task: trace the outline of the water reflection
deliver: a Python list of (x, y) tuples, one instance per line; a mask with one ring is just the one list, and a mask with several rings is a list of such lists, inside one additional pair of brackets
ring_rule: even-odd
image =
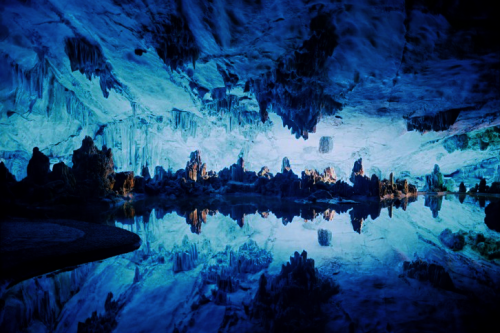
[(382, 210), (387, 209), (387, 214), (392, 218), (394, 209), (401, 209), (405, 211), (410, 203), (417, 201), (417, 197), (410, 197), (379, 202), (372, 201), (356, 202), (352, 201), (312, 202), (281, 200), (277, 198), (256, 196), (246, 197), (238, 196), (203, 198), (184, 200), (173, 200), (154, 198), (128, 202), (115, 211), (113, 219), (123, 224), (133, 224), (138, 218), (147, 223), (153, 211), (156, 218), (161, 219), (167, 214), (174, 213), (186, 219), (186, 223), (190, 225), (192, 233), (198, 234), (202, 233), (202, 225), (207, 222), (207, 216), (214, 216), (218, 214), (229, 217), (243, 228), (247, 216), (257, 214), (266, 219), (271, 212), (285, 225), (289, 224), (296, 218), (300, 218), (307, 222), (315, 219), (320, 216), (327, 221), (332, 221), (336, 214), (344, 214), (349, 212), (352, 225), (354, 231), (361, 233), (363, 222), (369, 217), (374, 220), (381, 216)]
[[(484, 210), (478, 197), (448, 195), (420, 197), (418, 201), (315, 203), (293, 202), (270, 198), (228, 197), (186, 201), (156, 200), (131, 201), (109, 214), (118, 226), (140, 234), (143, 241), (140, 250), (82, 266), (72, 271), (56, 273), (24, 281), (0, 297), (0, 331), (44, 331), (66, 332), (78, 330), (78, 326), (97, 327), (112, 322), (116, 332), (196, 331), (231, 332), (259, 331), (252, 325), (261, 325), (246, 309), (258, 309), (256, 301), (264, 274), (268, 282), (267, 292), (275, 292), (273, 284), (282, 267), (296, 251), (306, 250), (309, 258), (313, 258), (320, 277), (333, 278), (341, 292), (333, 296), (330, 303), (323, 304), (329, 331), (348, 331), (352, 327), (377, 332), (390, 327), (392, 331), (443, 331), (443, 327), (456, 332), (464, 332), (480, 323), (487, 323), (499, 310), (500, 262), (488, 258), (481, 251), (498, 240), (499, 234), (484, 225)], [(464, 232), (466, 242), (462, 250), (453, 250), (444, 244), (441, 235), (445, 229), (450, 229), (452, 236)], [(441, 282), (443, 276), (448, 278), (451, 289)], [(314, 222), (298, 223), (299, 219)]]

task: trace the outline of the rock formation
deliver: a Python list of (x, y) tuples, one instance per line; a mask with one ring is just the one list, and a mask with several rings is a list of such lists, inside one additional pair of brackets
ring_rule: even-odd
[(426, 175), (425, 178), (425, 184), (424, 191), (429, 192), (442, 192), (447, 190), (444, 186), (443, 175), (440, 171), (440, 167), (436, 164), (433, 171), (430, 175)]
[(259, 287), (251, 305), (250, 314), (252, 320), (260, 324), (265, 331), (278, 332), (316, 332), (323, 331), (326, 318), (320, 306), (340, 290), (332, 280), (319, 274), (314, 264), (314, 259), (307, 259), (307, 254), (304, 250), (301, 255), (297, 252), (290, 258), (290, 262), (283, 266), (279, 275), (268, 278), (263, 274), (260, 278)]
[(82, 142), (82, 147), (74, 151), (72, 159), (73, 165), (73, 170), (79, 190), (86, 194), (96, 196), (103, 196), (109, 193), (113, 188), (114, 178), (113, 180), (114, 168), (113, 156), (111, 150), (104, 145), (100, 151), (95, 145), (92, 139), (87, 135)]
[(283, 173), (283, 174), (289, 171), (291, 171), (291, 168), (289, 159), (286, 157), (284, 157), (282, 161), (281, 173)]
[(34, 147), (33, 150), (33, 154), (28, 164), (27, 170), (28, 178), (31, 181), (37, 184), (41, 185), (46, 183), (48, 179), (48, 175), (50, 171), (50, 165), (49, 158), (40, 151), (38, 147)]
[(351, 175), (349, 179), (355, 186), (356, 182), (356, 177), (359, 176), (364, 176), (364, 171), (362, 163), (362, 158), (359, 158), (354, 164)]
[(121, 173), (116, 173), (114, 177), (115, 181), (112, 189), (120, 195), (126, 195), (133, 190), (134, 186), (134, 173), (132, 172), (119, 172)]
[(498, 202), (492, 202), (488, 204), (485, 209), (485, 224), (491, 229), (500, 232), (500, 201), (496, 201)]

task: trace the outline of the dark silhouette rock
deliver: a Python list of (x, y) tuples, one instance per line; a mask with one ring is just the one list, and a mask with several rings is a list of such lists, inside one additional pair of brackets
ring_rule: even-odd
[(489, 192), (487, 190), (486, 179), (482, 178), (480, 181), (478, 189), (479, 194), (480, 193), (485, 193)]
[(134, 179), (134, 192), (139, 193), (145, 193), (145, 189), (146, 181), (144, 177), (139, 176), (135, 176)]
[[(350, 180), (355, 186), (356, 182), (356, 177), (359, 176), (364, 176), (364, 171), (362, 163), (362, 158), (359, 158), (354, 164), (350, 178)], [(358, 179), (362, 179), (360, 178), (358, 177)]]
[(319, 274), (314, 264), (314, 259), (307, 259), (307, 254), (304, 250), (301, 255), (297, 252), (290, 258), (290, 262), (282, 266), (280, 274), (269, 279), (263, 274), (259, 281), (259, 287), (250, 308), (250, 318), (260, 324), (265, 331), (276, 332), (323, 332), (326, 321), (326, 317), (320, 306), (339, 291), (339, 287), (331, 280)]
[(144, 166), (141, 171), (141, 175), (144, 179), (146, 182), (150, 180), (151, 178), (151, 177), (148, 166)]
[(465, 186), (464, 182), (461, 182), (459, 186), (459, 192), (462, 193), (466, 193), (467, 191), (466, 187)]
[(238, 159), (237, 163), (232, 165), (230, 168), (231, 175), (231, 179), (232, 181), (241, 182), (244, 180), (245, 173), (244, 160), (242, 156), (241, 155)]
[(3, 162), (0, 161), (0, 188), (3, 186), (5, 186), (10, 183), (15, 183), (16, 181), (15, 177), (13, 176)]
[(107, 194), (112, 190), (114, 181), (113, 177), (114, 171), (114, 165), (112, 151), (105, 146), (100, 151), (95, 145), (91, 137), (86, 136), (82, 143), (82, 147), (74, 151), (72, 160), (73, 162), (73, 172), (77, 181), (77, 185), (82, 194), (89, 195), (102, 196)]
[(291, 167), (289, 159), (286, 157), (284, 157), (282, 161), (281, 173), (285, 173), (291, 171)]
[(126, 195), (133, 190), (134, 186), (134, 172), (129, 171), (131, 172), (124, 172), (116, 173), (115, 176), (115, 182), (113, 188), (114, 191), (121, 195)]
[(48, 175), (50, 171), (50, 165), (49, 158), (40, 151), (38, 147), (34, 147), (33, 150), (33, 154), (28, 164), (27, 171), (28, 179), (33, 182), (40, 185), (45, 184), (48, 180)]
[(488, 204), (485, 209), (485, 223), (488, 227), (489, 229), (494, 230), (500, 232), (500, 201), (496, 201), (498, 202), (492, 202)]
[(52, 172), (48, 176), (51, 181), (54, 181), (59, 180), (63, 181), (65, 185), (72, 189), (76, 189), (76, 180), (73, 173), (72, 169), (66, 165), (65, 164), (64, 162), (59, 162), (53, 166), (53, 168)]

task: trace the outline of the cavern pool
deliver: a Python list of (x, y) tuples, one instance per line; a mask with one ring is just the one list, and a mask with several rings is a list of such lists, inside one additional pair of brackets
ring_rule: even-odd
[[(339, 287), (338, 292), (321, 306), (325, 332), (445, 332), (480, 331), (499, 314), (500, 274), (500, 260), (490, 258), (469, 240), (481, 233), (489, 241), (500, 241), (500, 234), (484, 224), (484, 205), (497, 198), (485, 198), (484, 202), (470, 196), (447, 195), (430, 197), (419, 196), (416, 201), (393, 208), (382, 207), (379, 216), (353, 213), (356, 205), (345, 203), (348, 208), (327, 210), (310, 208), (301, 216), (276, 204), (267, 211), (242, 212), (234, 202), (217, 212), (202, 205), (191, 211), (176, 208), (174, 213), (158, 203), (137, 203), (149, 209), (134, 209), (134, 202), (130, 203), (128, 218), (120, 218), (116, 226), (137, 233), (142, 239), (141, 249), (104, 260), (26, 280), (5, 291), (2, 296), (3, 310), (0, 319), (2, 332), (31, 331), (77, 332), (79, 322), (96, 323), (115, 332), (242, 332), (265, 331), (258, 320), (248, 314), (259, 285), (259, 279), (263, 273), (271, 280), (295, 252), (307, 251), (308, 258), (313, 258), (320, 275), (332, 279)], [(424, 262), (441, 266), (449, 273), (452, 284), (435, 283), (432, 279), (405, 272), (405, 262)], [(462, 250), (454, 251), (444, 245), (439, 236), (447, 228), (455, 233), (461, 230), (469, 234)], [(217, 272), (227, 277), (231, 265), (238, 265), (240, 273), (232, 272), (232, 283), (224, 298), (211, 290), (217, 289)], [(331, 232), (331, 241), (319, 245), (318, 232), (321, 228)], [(244, 199), (243, 206), (252, 205), (251, 199)], [(193, 221), (201, 224), (193, 228)]]

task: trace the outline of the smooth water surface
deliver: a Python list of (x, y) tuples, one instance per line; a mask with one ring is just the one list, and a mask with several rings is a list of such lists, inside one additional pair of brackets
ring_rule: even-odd
[[(339, 203), (331, 208), (303, 206), (297, 203), (273, 203), (269, 200), (251, 199), (194, 204), (186, 203), (169, 209), (165, 203), (154, 202), (130, 203), (115, 225), (139, 234), (143, 241), (139, 250), (65, 271), (27, 280), (6, 291), (2, 297), (5, 302), (1, 327), (8, 330), (76, 332), (79, 322), (84, 322), (95, 310), (98, 315), (106, 315), (109, 327), (118, 332), (179, 332), (255, 331), (259, 325), (250, 319), (245, 310), (254, 298), (261, 274), (275, 275), (296, 251), (307, 251), (320, 273), (333, 279), (340, 285), (340, 292), (323, 305), (328, 321), (325, 331), (434, 331), (470, 331), (478, 328), (499, 309), (500, 281), (500, 260), (487, 258), (468, 243), (461, 251), (451, 251), (438, 237), (448, 227), (453, 233), (462, 230), (473, 235), (481, 234), (496, 241), (500, 240), (500, 233), (488, 229), (484, 222), (484, 203), (472, 197), (449, 195), (445, 197), (420, 197), (414, 202), (384, 207)], [(403, 264), (415, 260), (421, 260), (441, 266), (450, 274), (455, 289), (449, 290), (433, 286), (431, 282), (404, 275)], [(229, 275), (238, 283), (227, 292), (227, 300), (216, 295), (217, 279)], [(331, 243), (325, 246), (318, 241), (318, 229), (326, 229), (332, 233)], [(105, 302), (110, 292), (117, 303)]]

